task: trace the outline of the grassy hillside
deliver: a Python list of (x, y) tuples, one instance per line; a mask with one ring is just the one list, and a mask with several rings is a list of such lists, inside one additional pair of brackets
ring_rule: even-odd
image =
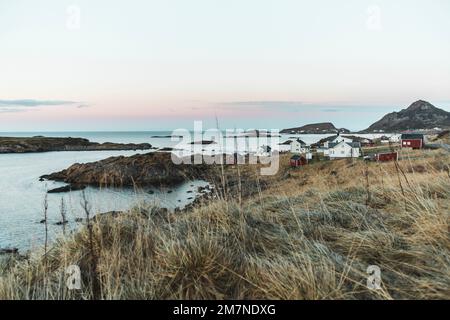
[[(0, 299), (77, 299), (81, 298), (126, 299), (360, 299), (450, 299), (450, 249), (449, 226), (450, 200), (450, 157), (441, 151), (404, 151), (403, 158), (399, 163), (365, 163), (360, 160), (344, 160), (316, 163), (304, 168), (291, 169), (287, 166), (288, 155), (281, 156), (282, 167), (276, 177), (259, 177), (253, 167), (227, 168), (227, 177), (236, 176), (230, 188), (219, 188), (215, 198), (186, 211), (171, 213), (154, 208), (136, 208), (125, 214), (98, 218), (78, 233), (59, 242), (43, 258), (43, 252), (35, 252), (27, 259), (5, 263), (0, 275)], [(65, 267), (75, 264), (81, 267), (83, 278), (83, 289), (69, 291), (65, 285)], [(382, 290), (369, 290), (366, 286), (368, 265), (377, 265), (381, 268)]]

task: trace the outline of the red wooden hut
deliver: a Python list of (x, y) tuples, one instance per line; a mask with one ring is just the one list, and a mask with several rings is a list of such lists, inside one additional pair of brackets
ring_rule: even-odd
[(376, 156), (376, 161), (380, 162), (397, 161), (398, 159), (398, 153), (396, 152), (390, 152), (388, 153), (378, 153)]
[(423, 134), (402, 134), (401, 137), (401, 147), (404, 148), (408, 148), (419, 149), (423, 148), (424, 144), (424, 138)]
[(290, 166), (293, 167), (298, 167), (303, 166), (308, 164), (308, 160), (303, 156), (297, 155), (295, 155), (290, 158)]

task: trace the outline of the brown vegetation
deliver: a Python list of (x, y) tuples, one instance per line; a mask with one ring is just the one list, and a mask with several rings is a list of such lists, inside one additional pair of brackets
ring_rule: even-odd
[[(284, 164), (276, 177), (260, 177), (252, 166), (226, 167), (226, 177), (239, 176), (232, 184), (241, 181), (246, 186), (228, 188), (229, 180), (218, 192), (216, 200), (204, 203), (186, 211), (173, 213), (153, 208), (136, 208), (125, 214), (100, 217), (90, 226), (54, 245), (44, 261), (37, 251), (26, 261), (9, 261), (0, 274), (0, 299), (87, 299), (99, 296), (104, 299), (410, 299), (450, 299), (450, 243), (449, 232), (450, 190), (449, 155), (440, 151), (403, 151), (400, 163), (366, 163), (360, 160), (343, 160), (317, 163), (300, 169), (291, 169)], [(83, 285), (81, 290), (67, 290), (65, 283), (65, 268), (75, 263), (82, 269)], [(366, 285), (368, 265), (380, 266), (382, 282), (380, 290), (369, 290)], [(96, 279), (92, 278), (92, 251), (96, 256)], [(92, 291), (94, 281), (100, 281), (100, 293)], [(280, 163), (287, 164), (288, 155), (283, 155)], [(244, 188), (247, 195), (240, 198)]]

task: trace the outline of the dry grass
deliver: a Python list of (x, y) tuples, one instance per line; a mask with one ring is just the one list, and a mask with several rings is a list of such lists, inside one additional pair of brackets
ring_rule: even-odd
[[(393, 163), (367, 163), (349, 160), (319, 163), (297, 170), (283, 166), (277, 176), (254, 181), (254, 193), (240, 204), (235, 195), (215, 200), (184, 212), (172, 213), (154, 208), (137, 208), (116, 217), (102, 216), (93, 226), (94, 249), (98, 257), (97, 273), (103, 299), (411, 299), (450, 299), (450, 244), (449, 231), (450, 193), (449, 156), (438, 151), (429, 152), (405, 152), (398, 166)], [(89, 299), (93, 297), (90, 253), (92, 249), (88, 228), (54, 245), (45, 261), (37, 251), (27, 261), (10, 261), (0, 272), (0, 299)], [(82, 290), (67, 290), (65, 268), (74, 264), (80, 265), (83, 277)], [(368, 265), (377, 265), (382, 269), (382, 290), (369, 290), (366, 285)], [(242, 168), (240, 174), (245, 174), (251, 168)], [(264, 180), (266, 188), (257, 187)], [(284, 155), (281, 163), (287, 163)]]

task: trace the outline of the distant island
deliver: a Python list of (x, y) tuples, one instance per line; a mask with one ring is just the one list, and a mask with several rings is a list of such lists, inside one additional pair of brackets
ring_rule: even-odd
[(325, 134), (346, 133), (350, 133), (350, 130), (343, 128), (337, 129), (332, 123), (328, 122), (323, 122), (325, 123), (318, 123), (310, 124), (299, 127), (284, 129), (279, 132), (282, 134)]
[(368, 128), (360, 132), (361, 133), (392, 132), (399, 132), (413, 130), (450, 129), (450, 112), (437, 108), (427, 101), (419, 100), (409, 106), (409, 107), (398, 112), (393, 112), (386, 115), (381, 119), (373, 124)]
[(91, 142), (87, 139), (82, 138), (62, 137), (50, 137), (37, 136), (33, 137), (0, 137), (0, 153), (28, 153), (39, 152), (62, 151), (102, 151), (125, 150), (147, 150), (152, 148), (151, 144), (147, 143), (136, 144), (132, 143), (125, 144), (108, 142), (102, 143)]
[(263, 137), (277, 137), (281, 136), (278, 134), (274, 134), (266, 130), (261, 130), (256, 129), (252, 130), (248, 130), (244, 132), (230, 135), (226, 136), (228, 138), (244, 138)]

